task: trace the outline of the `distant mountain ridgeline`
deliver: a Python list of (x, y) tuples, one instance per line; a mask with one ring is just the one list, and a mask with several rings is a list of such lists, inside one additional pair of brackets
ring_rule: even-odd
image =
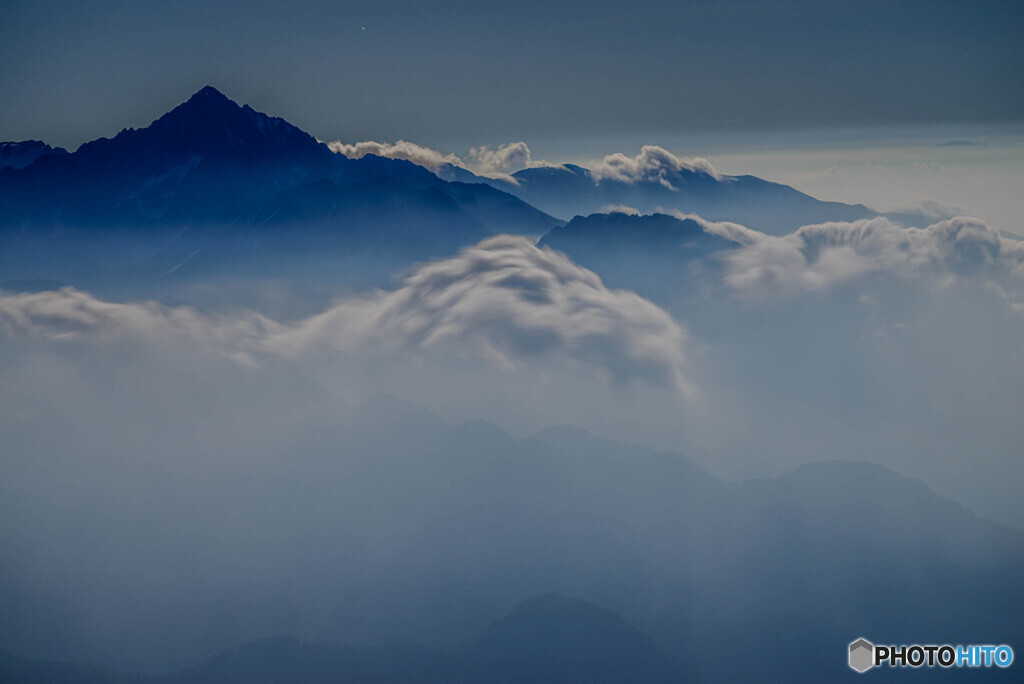
[(312, 276), (334, 277), (369, 260), (378, 260), (366, 277), (371, 278), (416, 261), (449, 254), (498, 231), (541, 235), (560, 222), (507, 194), (486, 185), (449, 183), (413, 163), (376, 157), (347, 159), (284, 120), (238, 105), (208, 86), (146, 128), (124, 130), (111, 139), (96, 139), (65, 155), (38, 143), (4, 144), (0, 154), (0, 270), (7, 279), (53, 278), (82, 286), (116, 277), (145, 281), (170, 276), (241, 274), (250, 277)]
[(883, 216), (905, 225), (922, 227), (934, 221), (934, 217), (912, 212), (879, 213), (863, 205), (819, 200), (786, 185), (772, 182), (750, 175), (731, 176), (718, 174), (707, 168), (678, 163), (674, 160), (660, 160), (660, 165), (637, 177), (601, 175), (587, 168), (571, 164), (532, 167), (518, 171), (509, 178), (489, 178), (477, 176), (460, 167), (450, 166), (439, 171), (440, 177), (488, 183), (520, 198), (543, 211), (564, 219), (605, 211), (610, 207), (628, 207), (645, 214), (679, 212), (699, 215), (707, 220), (735, 222), (765, 233), (779, 235), (789, 233), (804, 225), (833, 221), (852, 221)]
[[(286, 121), (235, 103), (210, 86), (147, 126), (88, 142), (72, 153), (35, 141), (0, 144), (0, 282), (48, 279), (104, 291), (166, 293), (165, 285), (186, 280), (231, 277), (270, 278), (361, 286), (385, 284), (392, 273), (419, 261), (450, 254), (491, 234), (503, 232), (542, 236), (577, 215), (589, 215), (621, 204), (649, 214), (655, 211), (696, 213), (710, 220), (731, 220), (770, 233), (786, 233), (808, 223), (873, 217), (879, 214), (863, 206), (820, 201), (790, 187), (747, 176), (722, 176), (702, 167), (668, 163), (637, 179), (603, 175), (573, 164), (527, 168), (505, 178), (485, 178), (450, 164), (434, 173), (409, 161), (372, 156), (346, 158)], [(928, 223), (922, 215), (889, 215), (908, 226)]]
[(358, 645), (301, 642), (286, 635), (258, 640), (220, 653), (196, 665), (172, 674), (151, 676), (128, 674), (101, 667), (27, 659), (0, 650), (0, 680), (8, 684), (286, 684), (295, 682), (332, 684), (336, 682), (379, 683), (533, 682), (554, 684), (564, 682), (663, 684), (688, 681), (684, 667), (646, 635), (628, 624), (621, 616), (584, 601), (550, 593), (529, 598), (480, 633), (457, 648), (448, 650), (404, 644)]

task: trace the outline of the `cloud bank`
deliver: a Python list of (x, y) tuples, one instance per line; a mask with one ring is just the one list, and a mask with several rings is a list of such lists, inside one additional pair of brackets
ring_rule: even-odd
[(245, 311), (226, 316), (210, 316), (188, 306), (170, 307), (153, 302), (120, 303), (101, 300), (86, 292), (67, 287), (59, 290), (14, 294), (0, 293), (0, 331), (11, 337), (31, 337), (58, 340), (86, 339), (107, 342), (154, 341), (189, 344), (202, 351), (221, 353), (246, 364), (254, 363), (266, 341), (286, 330), (283, 326), (255, 312)]
[(686, 392), (684, 373), (685, 332), (668, 313), (632, 292), (607, 289), (596, 274), (577, 265), (564, 256), (521, 237), (497, 235), (451, 257), (421, 266), (396, 290), (343, 299), (324, 312), (294, 324), (281, 324), (251, 310), (225, 315), (204, 314), (190, 307), (169, 307), (154, 303), (109, 303), (72, 288), (38, 293), (0, 295), (0, 330), (11, 336), (109, 341), (143, 341), (176, 344), (184, 343), (252, 364), (267, 356), (298, 358), (309, 354), (390, 350), (410, 354), (437, 351), (482, 356), (505, 368), (518, 368), (545, 361), (575, 361), (599, 369), (619, 383), (641, 380)]
[(959, 277), (979, 279), (1002, 290), (1015, 308), (1019, 307), (1020, 288), (1024, 285), (1024, 242), (1005, 239), (979, 219), (958, 217), (936, 223), (926, 228), (906, 228), (882, 218), (846, 223), (837, 222), (805, 226), (787, 236), (773, 237), (732, 224), (707, 224), (705, 229), (740, 243), (742, 247), (722, 256), (727, 268), (723, 282), (745, 297), (756, 300), (774, 296), (787, 296), (824, 291), (870, 275), (888, 275), (900, 279), (927, 278), (942, 286)]

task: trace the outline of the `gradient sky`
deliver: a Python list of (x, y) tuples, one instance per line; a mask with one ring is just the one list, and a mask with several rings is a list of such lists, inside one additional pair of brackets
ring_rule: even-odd
[(887, 124), (988, 123), (1024, 120), (1024, 6), (1019, 0), (974, 2), (870, 0), (836, 3), (802, 0), (750, 0), (678, 2), (589, 0), (564, 2), (524, 0), (510, 3), (298, 0), (279, 2), (58, 0), (49, 2), (6, 0), (0, 4), (0, 139), (40, 138), (72, 149), (87, 139), (146, 124), (205, 84), (213, 84), (234, 99), (284, 117), (322, 139), (406, 138), (440, 147), (571, 136), (668, 135), (705, 131), (794, 129)]

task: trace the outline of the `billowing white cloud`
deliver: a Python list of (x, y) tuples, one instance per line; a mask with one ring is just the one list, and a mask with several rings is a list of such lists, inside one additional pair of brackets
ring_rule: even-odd
[(353, 159), (358, 159), (368, 155), (374, 155), (387, 158), (407, 160), (437, 173), (447, 165), (451, 165), (465, 168), (463, 161), (454, 154), (445, 154), (431, 148), (419, 145), (415, 143), (400, 140), (394, 143), (371, 141), (366, 141), (349, 144), (338, 141), (327, 142), (328, 147), (334, 152), (341, 154)]
[(530, 149), (525, 142), (512, 142), (493, 149), (486, 146), (476, 147), (470, 150), (469, 156), (474, 166), (481, 175), (492, 177), (509, 176), (523, 169), (542, 166), (552, 166), (547, 162), (533, 160)]
[(511, 175), (522, 169), (541, 166), (552, 166), (547, 162), (533, 160), (529, 147), (523, 142), (514, 142), (501, 145), (495, 149), (485, 146), (471, 148), (466, 161), (453, 153), (444, 153), (406, 140), (393, 143), (370, 141), (351, 143), (333, 141), (326, 144), (332, 151), (356, 159), (371, 155), (394, 159), (403, 159), (424, 167), (435, 173), (442, 173), (447, 166), (453, 166), (468, 170), (480, 176), (515, 182)]
[(571, 359), (603, 370), (618, 382), (641, 379), (685, 392), (684, 369), (685, 332), (668, 313), (632, 292), (607, 289), (598, 276), (562, 255), (519, 236), (496, 236), (464, 250), (454, 257), (422, 265), (396, 290), (343, 299), (324, 312), (294, 324), (282, 324), (250, 311), (224, 315), (208, 315), (189, 307), (169, 307), (154, 303), (112, 303), (70, 288), (40, 293), (0, 295), (0, 329), (11, 335), (30, 335), (55, 339), (136, 340), (187, 343), (250, 363), (264, 356), (301, 357), (310, 353), (388, 349), (409, 354), (431, 350), (483, 356), (508, 369), (546, 360)]
[(629, 157), (621, 153), (612, 154), (604, 157), (602, 161), (591, 168), (594, 178), (599, 181), (606, 179), (628, 183), (647, 182), (658, 183), (670, 189), (676, 190), (671, 181), (683, 171), (705, 173), (716, 178), (721, 177), (707, 160), (702, 158), (681, 158), (658, 146), (644, 145), (637, 156)]
[(882, 218), (846, 223), (829, 223), (806, 226), (787, 236), (774, 237), (729, 224), (709, 224), (707, 229), (739, 242), (740, 248), (723, 255), (726, 268), (725, 283), (747, 298), (758, 299), (827, 290), (871, 274), (885, 274), (903, 279), (928, 277), (944, 283), (959, 277), (977, 278), (997, 286), (1013, 300), (1015, 291), (1024, 284), (1024, 242), (1005, 239), (979, 219), (959, 217), (936, 223), (926, 228), (906, 228)]

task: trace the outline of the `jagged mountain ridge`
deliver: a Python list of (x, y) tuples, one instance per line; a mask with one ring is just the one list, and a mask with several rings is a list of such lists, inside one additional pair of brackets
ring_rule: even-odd
[(51, 279), (87, 286), (97, 279), (93, 262), (103, 261), (106, 270), (131, 282), (153, 282), (168, 275), (241, 274), (248, 277), (293, 274), (297, 253), (330, 269), (330, 260), (353, 263), (370, 256), (382, 260), (378, 275), (413, 262), (447, 254), (499, 231), (541, 235), (559, 222), (513, 196), (482, 184), (450, 184), (411, 162), (373, 157), (351, 159), (334, 153), (316, 139), (284, 120), (238, 105), (209, 85), (145, 128), (123, 130), (115, 136), (87, 142), (71, 154), (42, 156), (26, 167), (0, 169), (0, 246), (4, 247), (0, 267), (8, 279)]
[(0, 170), (5, 168), (22, 169), (34, 163), (38, 158), (49, 155), (59, 155), (68, 154), (66, 149), (58, 147), (53, 147), (39, 140), (27, 140), (25, 141), (8, 141), (0, 142)]
[(516, 196), (544, 211), (566, 220), (605, 211), (610, 207), (628, 207), (643, 213), (679, 212), (699, 215), (707, 220), (736, 222), (770, 234), (786, 234), (804, 225), (832, 221), (850, 221), (885, 216), (905, 225), (922, 227), (933, 221), (926, 215), (910, 212), (877, 212), (863, 205), (819, 200), (790, 186), (765, 180), (752, 175), (719, 175), (698, 167), (663, 168), (652, 178), (626, 179), (596, 174), (590, 169), (572, 163), (555, 166), (540, 166), (523, 169), (512, 174), (511, 179), (476, 176), (466, 169), (449, 165), (438, 172), (443, 178), (485, 182)]

